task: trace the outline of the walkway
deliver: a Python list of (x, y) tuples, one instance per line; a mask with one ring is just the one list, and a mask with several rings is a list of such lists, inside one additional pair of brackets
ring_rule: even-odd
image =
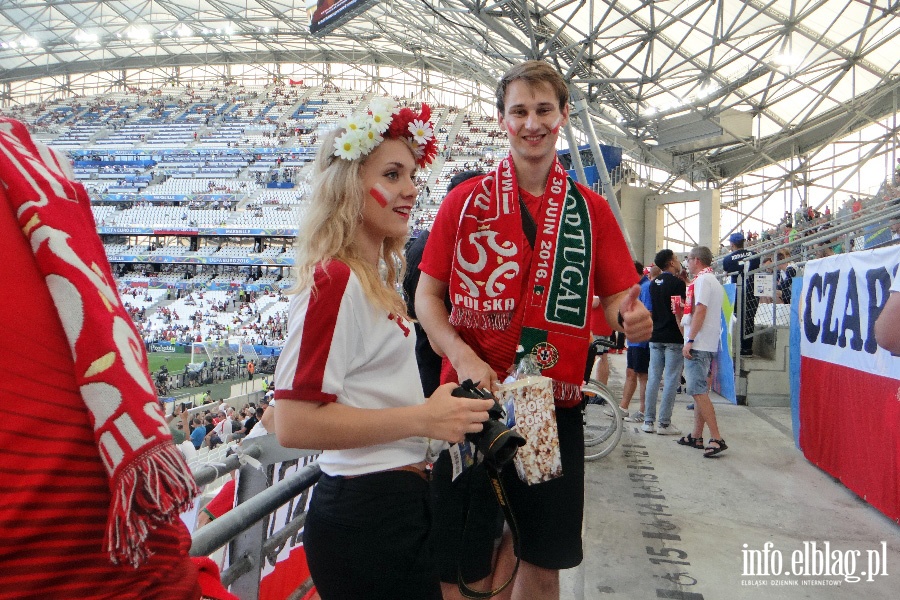
[[(837, 598), (896, 599), (900, 588), (900, 527), (860, 499), (832, 477), (809, 463), (794, 445), (789, 408), (753, 408), (734, 406), (719, 398), (716, 405), (720, 428), (730, 447), (719, 459), (704, 459), (700, 451), (676, 445), (675, 438), (643, 433), (637, 424), (629, 424), (617, 449), (607, 458), (586, 465), (585, 560), (581, 567), (562, 573), (562, 597), (567, 600), (672, 598), (685, 600)], [(768, 563), (776, 568), (781, 558), (782, 577), (758, 574), (743, 576), (750, 551), (760, 551), (771, 541)], [(862, 579), (854, 583), (841, 576), (815, 576), (813, 542), (817, 551), (841, 552), (838, 562), (833, 555), (827, 562), (842, 573), (854, 573)], [(690, 397), (678, 396), (673, 417), (674, 424), (687, 432), (694, 415), (685, 409)], [(625, 356), (612, 356), (611, 389), (621, 390), (625, 367)], [(810, 575), (788, 575), (805, 565)], [(631, 406), (637, 409), (637, 396)]]

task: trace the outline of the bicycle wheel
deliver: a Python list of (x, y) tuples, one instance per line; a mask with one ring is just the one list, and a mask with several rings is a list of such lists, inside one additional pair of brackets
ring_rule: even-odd
[(584, 411), (585, 432), (584, 430), (585, 460), (594, 460), (607, 456), (617, 445), (621, 437), (624, 426), (619, 409), (606, 385), (591, 379), (581, 390), (585, 398)]

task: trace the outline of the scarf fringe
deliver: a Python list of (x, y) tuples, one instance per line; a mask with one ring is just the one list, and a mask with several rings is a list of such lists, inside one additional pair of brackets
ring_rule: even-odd
[(106, 549), (113, 564), (129, 563), (136, 568), (150, 557), (145, 542), (150, 530), (160, 524), (172, 522), (191, 507), (199, 491), (189, 470), (185, 469), (183, 458), (175, 445), (168, 441), (152, 448), (130, 464), (114, 482), (112, 502), (106, 533)]
[(581, 386), (553, 379), (553, 391), (556, 404), (563, 408), (569, 408), (577, 405), (582, 401)]
[(450, 324), (456, 327), (475, 328), (485, 330), (503, 330), (509, 327), (513, 316), (512, 312), (490, 313), (478, 312), (467, 308), (454, 306), (449, 319)]

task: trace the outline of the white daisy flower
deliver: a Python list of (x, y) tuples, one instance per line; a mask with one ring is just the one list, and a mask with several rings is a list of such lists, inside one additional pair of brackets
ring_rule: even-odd
[(343, 127), (348, 131), (356, 131), (364, 129), (367, 125), (366, 121), (368, 120), (365, 116), (357, 115), (355, 116), (351, 116), (344, 119)]
[(408, 129), (417, 143), (422, 144), (427, 143), (434, 134), (430, 125), (420, 120), (415, 120), (409, 124)]
[(385, 139), (383, 137), (374, 127), (369, 127), (361, 132), (363, 143), (363, 153), (367, 154)]
[(363, 145), (366, 144), (363, 135), (359, 130), (353, 131), (349, 130), (335, 140), (335, 148), (334, 155), (345, 160), (354, 160), (360, 157), (363, 153)]
[(380, 134), (384, 133), (389, 128), (392, 118), (392, 114), (390, 110), (383, 110), (372, 107), (372, 113), (370, 119), (373, 128)]
[(393, 113), (396, 106), (396, 102), (393, 98), (387, 97), (375, 97), (370, 101), (369, 109), (373, 114), (376, 112), (389, 114)]

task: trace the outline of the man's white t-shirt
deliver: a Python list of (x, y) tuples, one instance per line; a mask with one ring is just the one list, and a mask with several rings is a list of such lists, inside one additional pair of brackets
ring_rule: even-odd
[[(308, 288), (293, 297), (288, 314), (288, 336), (275, 373), (276, 401), (337, 402), (358, 408), (375, 409), (417, 405), (425, 402), (415, 356), (415, 337), (411, 323), (374, 306), (368, 299), (357, 276), (343, 263), (332, 259), (325, 269), (318, 267), (314, 279), (316, 291), (313, 295)], [(417, 463), (425, 459), (428, 440), (417, 437), (361, 448), (324, 451), (318, 460), (323, 472), (330, 475), (357, 475), (376, 472)]]
[(225, 419), (224, 419), (214, 426), (213, 431), (223, 442), (226, 441), (226, 437), (233, 433), (232, 427), (233, 423), (232, 419), (226, 417)]
[(890, 292), (900, 292), (900, 272), (898, 272), (898, 275), (894, 277), (890, 290)]
[(695, 339), (691, 349), (716, 353), (718, 351), (721, 333), (721, 314), (724, 292), (724, 288), (712, 273), (706, 273), (699, 276), (693, 286), (695, 304), (703, 304), (706, 308), (706, 315), (700, 331), (695, 331), (690, 327), (685, 330), (685, 338), (692, 334)]

